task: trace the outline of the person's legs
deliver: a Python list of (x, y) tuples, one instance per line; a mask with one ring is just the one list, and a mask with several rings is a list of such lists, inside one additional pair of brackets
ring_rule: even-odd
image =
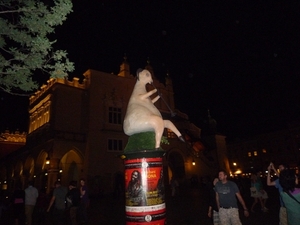
[(30, 205), (25, 205), (25, 211), (26, 221), (26, 225), (32, 225), (32, 216), (34, 208), (34, 206)]
[(280, 207), (279, 214), (279, 222), (280, 220), (279, 224), (282, 225), (288, 225), (287, 216), (286, 208), (284, 207)]
[(228, 224), (235, 225), (242, 225), (242, 224), (239, 217), (239, 212), (238, 208), (230, 208), (232, 209), (228, 209), (228, 215), (229, 213), (231, 223)]
[(254, 197), (254, 201), (251, 207), (251, 212), (255, 212), (254, 209), (255, 206), (258, 202), (259, 197), (258, 199), (258, 197)]
[(71, 224), (73, 225), (77, 225), (77, 207), (71, 207), (70, 210), (70, 216)]
[(87, 203), (84, 203), (84, 202), (80, 204), (79, 211), (80, 218), (81, 222), (87, 222), (88, 220), (87, 211), (87, 207), (88, 207)]
[(65, 224), (66, 221), (65, 220), (64, 210), (60, 210), (55, 208), (53, 211), (53, 220), (55, 225), (60, 225)]
[(219, 213), (217, 211), (213, 210), (213, 225), (221, 225), (219, 217)]
[(259, 197), (259, 199), (261, 206), (261, 210), (264, 212), (268, 211), (267, 210), (264, 204), (264, 202), (262, 198), (263, 197)]
[(229, 217), (227, 212), (229, 209), (220, 208), (219, 211), (219, 218), (222, 225), (230, 225), (230, 217)]

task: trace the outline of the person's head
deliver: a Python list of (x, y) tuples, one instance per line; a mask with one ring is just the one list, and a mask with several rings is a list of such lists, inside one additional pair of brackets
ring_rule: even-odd
[(224, 170), (220, 170), (218, 174), (218, 176), (219, 180), (223, 183), (227, 181), (227, 172)]
[(252, 182), (255, 182), (257, 179), (257, 175), (254, 173), (252, 173), (251, 176), (251, 178), (250, 178)]
[(285, 192), (292, 191), (294, 191), (295, 188), (298, 183), (298, 179), (296, 175), (294, 170), (287, 169), (283, 169), (280, 174), (279, 179), (280, 184)]
[(134, 170), (131, 175), (131, 181), (135, 183), (137, 183), (140, 179), (141, 177), (139, 171), (135, 170)]
[(80, 185), (83, 186), (85, 185), (85, 180), (86, 179), (82, 178), (80, 180)]
[(70, 181), (69, 184), (69, 189), (72, 189), (77, 187), (77, 182), (75, 181)]
[(288, 166), (286, 164), (283, 163), (279, 164), (278, 168), (281, 174), (281, 170), (282, 171), (286, 169), (288, 169)]
[(61, 186), (61, 182), (60, 181), (56, 181), (54, 184), (55, 187), (60, 187)]

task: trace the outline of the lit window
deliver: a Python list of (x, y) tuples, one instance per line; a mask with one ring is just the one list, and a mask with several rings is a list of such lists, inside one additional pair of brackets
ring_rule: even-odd
[(108, 139), (108, 150), (111, 151), (122, 151), (123, 149), (123, 141), (121, 140), (112, 139)]
[(253, 155), (256, 156), (257, 156), (257, 151), (254, 151)]
[(122, 118), (121, 108), (109, 107), (109, 123), (116, 124), (121, 124), (122, 122), (121, 118)]
[(266, 149), (262, 149), (263, 154), (264, 153), (267, 153), (267, 150)]
[(252, 156), (251, 152), (248, 152), (248, 157), (251, 157)]
[(173, 130), (167, 129), (167, 138), (176, 138), (176, 136), (174, 132), (171, 131)]

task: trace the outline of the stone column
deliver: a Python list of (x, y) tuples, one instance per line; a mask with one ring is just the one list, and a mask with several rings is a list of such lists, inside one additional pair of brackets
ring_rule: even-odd
[(47, 170), (48, 175), (47, 186), (47, 193), (50, 193), (50, 191), (54, 185), (58, 178), (59, 168), (59, 159), (57, 158), (52, 158), (51, 157), (49, 166)]

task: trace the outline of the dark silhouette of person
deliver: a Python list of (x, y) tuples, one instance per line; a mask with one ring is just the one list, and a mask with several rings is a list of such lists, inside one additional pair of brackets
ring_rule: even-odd
[(47, 208), (50, 202), (50, 198), (49, 195), (46, 194), (46, 190), (47, 189), (43, 188), (39, 190), (39, 195), (37, 199), (35, 212), (34, 215), (35, 220), (35, 224), (39, 225), (43, 225), (46, 222)]
[(14, 191), (12, 200), (13, 212), (13, 216), (15, 221), (15, 225), (18, 225), (23, 223), (22, 219), (23, 220), (25, 220), (25, 194), (24, 190), (21, 189), (21, 184), (17, 184)]
[(131, 203), (135, 206), (145, 206), (146, 204), (146, 197), (144, 189), (141, 183), (141, 174), (138, 170), (134, 170), (131, 175), (131, 179), (128, 185), (127, 190), (128, 196)]
[(123, 174), (119, 171), (115, 174), (114, 179), (115, 177), (114, 184), (114, 195), (116, 198), (120, 198), (124, 193), (124, 178)]

